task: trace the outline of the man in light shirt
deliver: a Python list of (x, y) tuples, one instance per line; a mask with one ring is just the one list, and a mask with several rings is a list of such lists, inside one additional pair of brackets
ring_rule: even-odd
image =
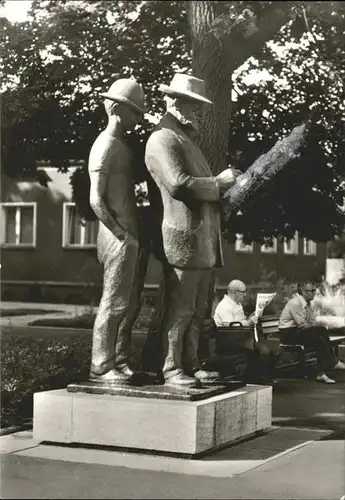
[[(247, 355), (248, 367), (246, 375), (247, 382), (266, 383), (274, 383), (274, 370), (280, 354), (279, 348), (270, 344), (261, 338), (256, 344), (253, 339), (240, 343), (236, 342), (237, 346), (244, 349)], [(255, 326), (258, 322), (258, 317), (254, 314), (247, 318), (242, 305), (246, 292), (246, 285), (241, 281), (236, 279), (231, 281), (228, 286), (227, 292), (216, 308), (214, 314), (214, 320), (217, 327), (228, 326), (234, 322), (240, 322), (242, 326)]]
[(258, 319), (254, 314), (247, 319), (245, 315), (242, 303), (246, 292), (246, 286), (241, 280), (233, 280), (229, 283), (227, 292), (217, 306), (214, 315), (214, 320), (217, 326), (229, 326), (230, 323), (235, 322), (241, 322), (243, 326), (248, 326), (257, 325)]
[(317, 324), (315, 317), (310, 304), (315, 295), (316, 289), (312, 282), (306, 282), (298, 285), (298, 293), (287, 302), (281, 314), (279, 322), (279, 330), (283, 333), (282, 342), (288, 344), (301, 344), (307, 347), (311, 347), (315, 348), (317, 356), (317, 369), (316, 380), (329, 384), (336, 383), (325, 372), (332, 369), (345, 369), (345, 364), (336, 359), (332, 346), (330, 342), (329, 335), (326, 328)]

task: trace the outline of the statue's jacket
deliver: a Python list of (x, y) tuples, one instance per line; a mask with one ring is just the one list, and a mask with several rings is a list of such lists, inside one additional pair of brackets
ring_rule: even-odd
[(211, 171), (206, 159), (200, 149), (185, 132), (182, 124), (168, 112), (153, 131), (146, 145), (145, 160), (149, 172), (160, 190), (163, 206), (162, 235), (165, 254), (169, 263), (177, 268), (196, 269), (206, 269), (223, 266), (221, 240), (220, 221), (219, 186)]

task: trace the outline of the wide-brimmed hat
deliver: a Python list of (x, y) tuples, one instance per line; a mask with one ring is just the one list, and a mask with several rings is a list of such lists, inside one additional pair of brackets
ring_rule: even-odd
[(169, 86), (162, 84), (160, 85), (159, 90), (164, 93), (169, 95), (178, 96), (184, 96), (196, 101), (213, 104), (210, 100), (206, 98), (205, 85), (204, 80), (199, 79), (195, 77), (185, 74), (180, 73), (176, 73), (173, 78)]
[(141, 113), (145, 113), (146, 111), (144, 102), (145, 98), (143, 88), (136, 80), (132, 79), (118, 79), (111, 85), (107, 93), (101, 93), (102, 96), (113, 101), (126, 104)]

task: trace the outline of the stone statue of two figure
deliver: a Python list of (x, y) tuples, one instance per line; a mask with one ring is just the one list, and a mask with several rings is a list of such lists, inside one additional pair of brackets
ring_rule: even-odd
[[(149, 137), (145, 152), (145, 164), (159, 192), (162, 209), (161, 218), (161, 234), (164, 257), (170, 270), (166, 286), (166, 300), (161, 335), (163, 347), (162, 371), (165, 385), (181, 388), (193, 388), (221, 382), (219, 373), (202, 370), (198, 357), (199, 332), (203, 324), (213, 267), (222, 267), (222, 255), (219, 200), (224, 192), (235, 183), (238, 172), (229, 168), (214, 177), (207, 161), (194, 139), (198, 131), (197, 107), (213, 105), (206, 97), (204, 81), (189, 75), (176, 73), (169, 86), (161, 85), (158, 89), (164, 94), (166, 112)], [(99, 135), (93, 145), (89, 157), (90, 203), (99, 221), (97, 253), (104, 272), (103, 292), (94, 324), (90, 380), (97, 384), (130, 384), (134, 374), (131, 364), (131, 330), (140, 309), (140, 302), (144, 281), (141, 263), (138, 216), (134, 189), (132, 153), (125, 141), (125, 132), (133, 130), (142, 119), (145, 112), (143, 87), (133, 79), (117, 79), (103, 96), (108, 119), (107, 127)]]

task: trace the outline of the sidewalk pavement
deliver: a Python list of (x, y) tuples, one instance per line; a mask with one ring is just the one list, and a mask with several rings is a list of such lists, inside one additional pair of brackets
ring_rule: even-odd
[(110, 498), (139, 499), (178, 498), (279, 499), (320, 499), (339, 500), (345, 492), (345, 440), (327, 440), (330, 436), (329, 431), (287, 428), (273, 428), (268, 434), (238, 444), (201, 459), (194, 460), (145, 454), (123, 452), (116, 449), (101, 449), (37, 443), (32, 438), (32, 433), (27, 431), (1, 437), (2, 453), (2, 498), (53, 498)]
[[(30, 310), (32, 309), (32, 314), (28, 314), (16, 316), (2, 316), (0, 319), (0, 323), (1, 327), (20, 327), (27, 326), (29, 322), (42, 318), (60, 318), (77, 315), (80, 315), (91, 310), (97, 312), (98, 306), (79, 305), (71, 304), (56, 304), (38, 303), (16, 302), (3, 302), (1, 304), (1, 309), (8, 311), (23, 309)], [(43, 311), (41, 310), (50, 311), (58, 311), (54, 313), (49, 312), (45, 313), (34, 311)]]

